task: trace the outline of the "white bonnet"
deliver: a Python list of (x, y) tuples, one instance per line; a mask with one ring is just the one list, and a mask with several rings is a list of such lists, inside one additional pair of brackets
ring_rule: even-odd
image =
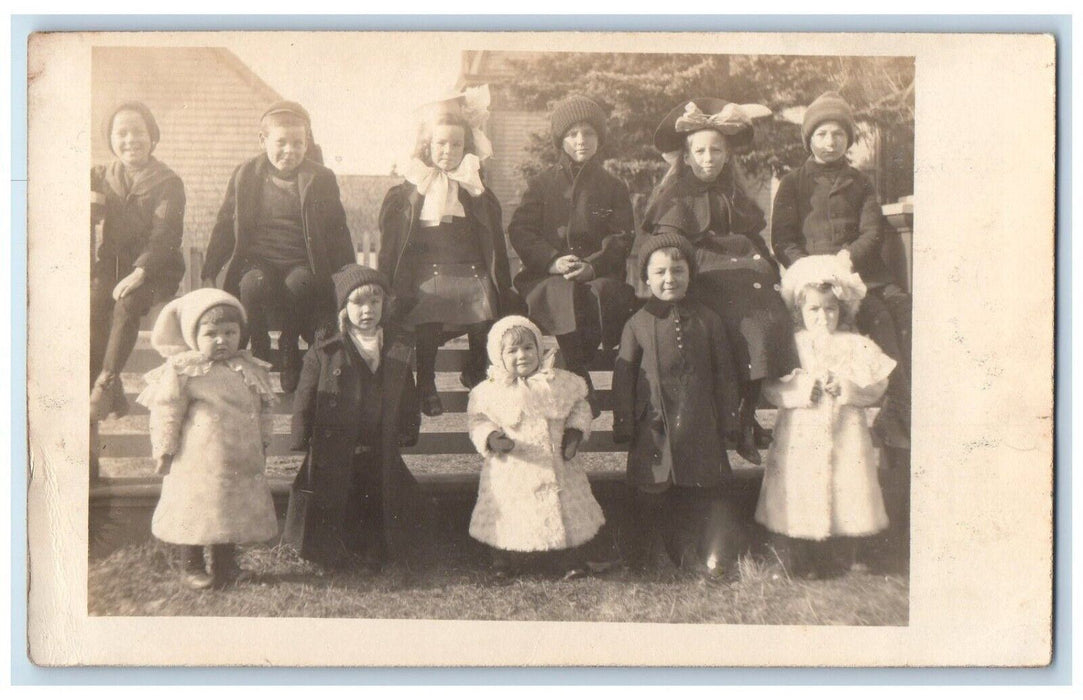
[(861, 300), (865, 297), (867, 289), (859, 274), (853, 271), (849, 250), (843, 250), (835, 255), (817, 255), (807, 256), (794, 262), (783, 274), (781, 282), (781, 294), (787, 307), (793, 311), (797, 293), (808, 286), (830, 285), (835, 296), (855, 312)]
[(170, 302), (162, 309), (155, 322), (151, 336), (151, 346), (165, 358), (189, 350), (197, 350), (196, 337), (199, 319), (206, 311), (215, 306), (224, 305), (235, 307), (247, 324), (247, 319), (242, 305), (235, 297), (222, 290), (213, 288), (203, 288), (191, 292)]
[(487, 352), (492, 367), (503, 368), (502, 349), (502, 340), (505, 333), (512, 328), (519, 326), (526, 328), (534, 335), (538, 350), (540, 355), (542, 348), (542, 341), (543, 335), (538, 326), (524, 316), (512, 315), (506, 316), (495, 322), (489, 332), (487, 342)]

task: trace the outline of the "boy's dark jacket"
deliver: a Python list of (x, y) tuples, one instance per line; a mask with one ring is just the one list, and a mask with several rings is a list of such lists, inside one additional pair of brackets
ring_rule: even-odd
[(152, 285), (160, 299), (169, 298), (174, 294), (185, 272), (185, 264), (181, 249), (186, 198), (182, 181), (173, 171), (152, 157), (146, 168), (138, 173), (128, 188), (123, 173), (124, 167), (118, 159), (107, 165), (93, 167), (91, 171), (91, 191), (105, 196), (104, 223), (97, 253), (99, 262), (113, 266), (109, 273), (120, 279), (137, 266), (145, 270), (147, 283)]
[[(613, 376), (614, 418), (614, 441), (631, 443), (628, 460), (628, 479), (634, 486), (661, 483), (671, 471), (673, 483), (680, 486), (712, 487), (722, 483), (730, 471), (726, 448), (727, 426), (736, 426), (735, 413), (737, 406), (736, 372), (722, 320), (706, 306), (687, 299), (673, 305), (653, 298), (629, 319), (625, 327)], [(674, 310), (679, 315), (685, 348), (683, 371), (664, 376), (664, 369), (682, 362), (674, 343), (667, 340), (664, 333)], [(663, 393), (663, 382), (673, 396), (667, 402)]]
[[(381, 243), (378, 259), (378, 268), (387, 274), (391, 282), (391, 293), (399, 309), (406, 311), (412, 304), (416, 290), (405, 288), (403, 282), (408, 276), (399, 274), (398, 266), (413, 236), (420, 224), (420, 214), (424, 199), (413, 184), (405, 182), (390, 189), (384, 199), (379, 216)], [(497, 291), (499, 304), (498, 315), (517, 312), (516, 300), (511, 294), (511, 281), (506, 241), (503, 232), (501, 207), (494, 193), (488, 187), (479, 197), (472, 197), (460, 187), (460, 198), (469, 221), (470, 229), (478, 233), (478, 244), (491, 279)]]
[(560, 163), (545, 170), (530, 183), (508, 227), (510, 242), (521, 258), (524, 267), (515, 280), (516, 288), (526, 296), (535, 284), (549, 276), (549, 268), (553, 261), (562, 255), (575, 254), (593, 266), (596, 277), (608, 277), (623, 281), (626, 275), (625, 264), (635, 226), (629, 192), (622, 182), (608, 173), (594, 158), (586, 162), (577, 177), (573, 177), (570, 160), (563, 155)]
[[(302, 203), (302, 223), (310, 266), (322, 288), (323, 301), (329, 313), (334, 307), (330, 276), (344, 265), (355, 262), (356, 258), (335, 175), (331, 170), (306, 158), (297, 172), (298, 186)], [(216, 277), (224, 265), (228, 265), (221, 288), (235, 296), (239, 295), (239, 283), (246, 264), (253, 232), (257, 219), (263, 177), (274, 169), (263, 153), (238, 166), (232, 175), (209, 242), (201, 275), (204, 279)]]
[(779, 261), (786, 266), (807, 255), (834, 254), (845, 248), (849, 249), (855, 269), (866, 284), (877, 286), (893, 281), (882, 257), (883, 215), (873, 184), (862, 172), (844, 162), (834, 165), (818, 164), (811, 156), (801, 167), (786, 174), (781, 180), (774, 200), (771, 230), (772, 247)]
[[(352, 342), (339, 332), (318, 339), (305, 356), (298, 386), (295, 392), (291, 434), (291, 450), (308, 452), (294, 483), (294, 490), (311, 491), (311, 507), (326, 515), (329, 522), (338, 522), (334, 515), (343, 513), (347, 505), (354, 464), (354, 453), (360, 438), (358, 417), (361, 413), (362, 383), (372, 376), (358, 354), (348, 344)], [(379, 462), (382, 472), (384, 530), (389, 551), (393, 551), (398, 538), (408, 523), (405, 516), (417, 494), (417, 484), (403, 462), (400, 447), (415, 445), (419, 436), (420, 414), (411, 367), (413, 347), (405, 337), (385, 328), (384, 346), (381, 353), (382, 395)], [(282, 540), (301, 545), (302, 555), (311, 554), (306, 548), (319, 549), (321, 532), (300, 532), (300, 523), (287, 521)]]

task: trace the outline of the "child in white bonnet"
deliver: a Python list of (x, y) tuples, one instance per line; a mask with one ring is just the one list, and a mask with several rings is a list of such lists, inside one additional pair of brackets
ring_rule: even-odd
[[(278, 529), (270, 490), (264, 474), (265, 453), (271, 434), (269, 407), (275, 400), (267, 364), (252, 357), (248, 350), (240, 350), (245, 332), (245, 312), (238, 299), (225, 292), (207, 287), (190, 293), (165, 305), (155, 323), (150, 343), (167, 361), (146, 375), (147, 386), (137, 400), (149, 408), (152, 451), (163, 480), (161, 496), (153, 516), (152, 531), (156, 538), (184, 547), (184, 582), (194, 589), (226, 584), (237, 573), (234, 557), (236, 544), (261, 542), (274, 538)], [(204, 557), (204, 546), (211, 547), (210, 572)]]

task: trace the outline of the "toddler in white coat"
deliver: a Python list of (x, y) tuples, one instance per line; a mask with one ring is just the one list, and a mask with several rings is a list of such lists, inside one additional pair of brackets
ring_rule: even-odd
[(589, 437), (592, 418), (585, 381), (574, 373), (552, 367), (553, 354), (542, 357), (542, 331), (524, 316), (506, 316), (494, 324), (488, 336), (487, 349), (491, 364), (487, 379), (471, 390), (468, 407), (469, 437), (485, 460), (480, 480), (478, 499), (468, 528), (471, 536), (493, 548), (493, 567), (499, 579), (514, 575), (521, 558), (516, 553), (561, 551), (565, 578), (575, 578), (586, 573), (574, 550), (592, 539), (605, 521), (601, 508), (594, 498), (585, 471), (574, 461), (581, 442)]
[[(153, 515), (152, 532), (158, 539), (183, 546), (185, 583), (194, 590), (223, 585), (236, 575), (235, 544), (267, 541), (277, 535), (278, 528), (271, 493), (264, 474), (266, 449), (271, 437), (269, 406), (276, 401), (266, 363), (252, 357), (248, 350), (241, 350), (246, 322), (244, 309), (236, 298), (221, 290), (205, 287), (166, 304), (155, 322), (151, 344), (167, 361), (146, 375), (147, 387), (136, 400), (150, 409), (150, 437), (159, 475), (164, 475), (160, 500)], [(204, 557), (204, 546), (210, 546), (210, 572)]]

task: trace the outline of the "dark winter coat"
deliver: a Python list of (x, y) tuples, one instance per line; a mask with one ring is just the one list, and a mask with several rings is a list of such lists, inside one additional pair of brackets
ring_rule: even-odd
[[(364, 444), (378, 448), (380, 475), (383, 529), (387, 548), (392, 550), (399, 545), (402, 532), (411, 525), (415, 514), (409, 511), (417, 495), (417, 484), (403, 462), (399, 448), (417, 443), (421, 418), (411, 368), (413, 346), (386, 330), (380, 364), (375, 377), (347, 339), (340, 332), (320, 340), (306, 353), (294, 401), (291, 449), (308, 452), (291, 490), (291, 504), (305, 492), (308, 502), (308, 517), (288, 517), (282, 541), (299, 545), (302, 556), (318, 560), (338, 531), (351, 525), (343, 523), (355, 467), (355, 449)], [(380, 381), (379, 435), (362, 435), (362, 428), (366, 382)], [(291, 506), (291, 515), (300, 509)]]
[(778, 267), (759, 232), (766, 226), (763, 211), (738, 187), (732, 167), (728, 166), (714, 182), (703, 183), (688, 168), (671, 182), (659, 187), (645, 215), (643, 229), (651, 234), (677, 233), (689, 239), (696, 248), (696, 272), (688, 293), (717, 313), (726, 325), (742, 381), (783, 376), (799, 366), (792, 339), (792, 319), (779, 294)]
[[(391, 292), (398, 308), (405, 313), (416, 298), (417, 290), (409, 288), (408, 280), (412, 277), (399, 268), (412, 238), (420, 226), (420, 216), (424, 198), (413, 184), (406, 182), (391, 188), (384, 199), (379, 216), (381, 240), (377, 267), (387, 274), (391, 282)], [(476, 234), (478, 247), (498, 296), (498, 316), (515, 312), (515, 301), (511, 292), (511, 280), (506, 241), (503, 232), (501, 207), (495, 195), (488, 187), (479, 197), (471, 197), (463, 188), (459, 188), (459, 197), (466, 213), (469, 228)]]
[[(509, 240), (523, 263), (523, 270), (515, 277), (515, 288), (527, 299), (531, 316), (546, 333), (564, 334), (575, 328), (571, 285), (564, 285), (563, 276), (549, 274), (551, 263), (563, 255), (574, 254), (592, 265), (596, 276), (591, 285), (601, 304), (603, 332), (615, 338), (631, 310), (628, 306), (635, 293), (625, 284), (627, 259), (635, 228), (629, 192), (621, 181), (606, 172), (596, 160), (587, 161), (574, 177), (570, 159), (562, 157), (560, 163), (547, 169), (530, 183), (508, 227)], [(566, 294), (538, 289), (546, 282), (568, 287)], [(607, 327), (615, 327), (612, 333), (606, 333)]]
[(772, 243), (776, 256), (786, 266), (807, 255), (834, 254), (845, 248), (849, 250), (855, 269), (869, 286), (879, 286), (893, 281), (882, 257), (883, 215), (873, 184), (863, 173), (843, 161), (830, 165), (818, 164), (811, 156), (801, 167), (786, 174), (781, 180), (774, 200), (771, 231)]
[(147, 166), (132, 178), (130, 185), (126, 182), (124, 165), (118, 160), (91, 169), (91, 189), (100, 201), (104, 197), (104, 218), (94, 275), (109, 277), (115, 282), (129, 274), (135, 266), (143, 268), (146, 274), (145, 284), (152, 286), (159, 301), (172, 297), (185, 273), (185, 264), (181, 249), (186, 198), (182, 181), (174, 172), (158, 160), (151, 158)]
[[(309, 264), (320, 286), (320, 305), (329, 318), (335, 308), (330, 276), (344, 265), (357, 262), (336, 178), (331, 170), (306, 158), (299, 167), (297, 177), (302, 206), (302, 224)], [(223, 266), (228, 266), (221, 288), (238, 297), (241, 277), (251, 264), (250, 245), (258, 218), (262, 183), (265, 177), (274, 168), (262, 153), (240, 165), (232, 175), (209, 242), (202, 272), (202, 278), (216, 278)]]
[(631, 317), (625, 326), (613, 375), (614, 441), (631, 441), (627, 464), (629, 482), (636, 486), (658, 484), (670, 480), (678, 486), (710, 487), (720, 485), (731, 472), (726, 451), (726, 431), (737, 425), (735, 417), (738, 400), (735, 369), (722, 319), (704, 305), (687, 299), (673, 305), (653, 298)]

